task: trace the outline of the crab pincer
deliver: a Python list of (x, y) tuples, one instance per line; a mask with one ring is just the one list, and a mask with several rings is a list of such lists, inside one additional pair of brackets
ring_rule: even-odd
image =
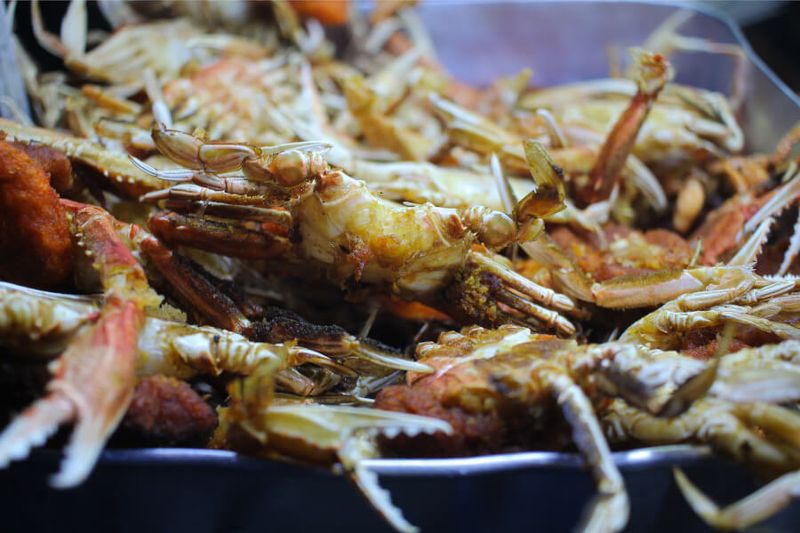
[(12, 460), (26, 457), (32, 447), (43, 443), (60, 425), (75, 421), (75, 426), (61, 471), (51, 479), (55, 487), (70, 487), (81, 483), (89, 474), (104, 444), (123, 416), (132, 397), (135, 383), (134, 369), (138, 334), (144, 322), (144, 307), (158, 302), (158, 298), (150, 289), (143, 271), (129, 250), (118, 238), (108, 214), (100, 208), (63, 200), (61, 204), (71, 216), (71, 230), (76, 236), (78, 245), (92, 261), (105, 295), (105, 302), (95, 322), (81, 329), (65, 352), (52, 364), (53, 378), (48, 384), (45, 395), (17, 417), (0, 436), (0, 465), (5, 465)]

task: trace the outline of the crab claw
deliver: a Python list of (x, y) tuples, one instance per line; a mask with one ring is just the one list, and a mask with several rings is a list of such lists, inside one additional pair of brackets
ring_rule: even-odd
[(161, 300), (150, 288), (143, 270), (116, 232), (113, 218), (101, 208), (62, 199), (61, 204), (71, 216), (71, 231), (77, 238), (77, 248), (85, 249), (86, 257), (92, 260), (106, 299), (97, 322), (82, 329), (67, 349), (52, 365), (54, 377), (47, 387), (47, 395), (35, 403), (12, 422), (0, 437), (0, 468), (12, 460), (25, 458), (32, 447), (43, 443), (61, 424), (72, 422), (76, 423), (61, 471), (50, 481), (54, 487), (70, 487), (81, 483), (89, 474), (103, 446), (125, 412), (132, 397), (135, 383), (135, 364), (138, 336), (144, 322), (145, 305), (157, 305)]
[(566, 196), (563, 178), (563, 170), (553, 162), (546, 150), (537, 142), (527, 139), (523, 144), (530, 172), (536, 187), (522, 199), (516, 207), (515, 212), (517, 220), (522, 223), (533, 217), (541, 218), (552, 215), (566, 208), (565, 200)]
[(76, 425), (60, 472), (51, 479), (52, 486), (63, 488), (78, 485), (88, 476), (104, 444), (125, 412), (133, 393), (135, 381), (134, 367), (137, 337), (144, 318), (143, 312), (135, 303), (112, 298), (104, 308), (98, 322), (82, 330), (67, 350), (54, 364), (54, 378), (47, 386), (47, 395), (35, 403), (15, 419), (0, 437), (0, 467), (4, 467), (12, 460), (25, 458), (31, 448), (42, 443), (62, 424), (75, 421)]

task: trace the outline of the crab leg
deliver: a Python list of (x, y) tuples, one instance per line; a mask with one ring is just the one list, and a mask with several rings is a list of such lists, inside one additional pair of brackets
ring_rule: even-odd
[(249, 320), (245, 317), (235, 302), (215, 286), (203, 273), (199, 267), (189, 260), (169, 250), (153, 237), (147, 237), (140, 242), (140, 249), (148, 264), (156, 268), (165, 279), (181, 301), (187, 303), (186, 307), (193, 310), (203, 318), (204, 322), (221, 328), (240, 333), (249, 329), (251, 325)]
[(800, 329), (793, 326), (758, 316), (746, 308), (735, 306), (720, 306), (704, 311), (676, 311), (676, 302), (671, 302), (663, 307), (647, 315), (628, 327), (620, 337), (620, 341), (644, 344), (650, 348), (671, 349), (681, 340), (676, 334), (700, 329), (720, 326), (729, 322), (746, 325), (765, 332), (774, 334), (783, 339), (800, 339)]
[(76, 486), (88, 476), (103, 446), (125, 412), (133, 393), (135, 378), (134, 370), (137, 338), (144, 321), (144, 307), (159, 300), (149, 287), (144, 272), (126, 247), (119, 239), (108, 215), (101, 209), (68, 201), (61, 201), (73, 218), (72, 226), (79, 239), (78, 244), (93, 261), (106, 295), (106, 302), (96, 323), (80, 331), (74, 341), (52, 366), (54, 377), (47, 386), (47, 395), (18, 416), (0, 437), (0, 465), (6, 465), (11, 460), (26, 457), (31, 447), (40, 444), (62, 424), (72, 421), (76, 423), (61, 471), (51, 481), (56, 488)]
[(53, 294), (0, 281), (0, 330), (2, 334), (4, 346), (14, 348), (18, 347), (26, 351), (46, 356), (60, 353), (81, 327), (96, 320), (99, 313), (95, 307), (87, 308), (86, 298)]
[(772, 193), (772, 195), (769, 199), (747, 222), (742, 229), (741, 234), (736, 237), (740, 238), (755, 230), (759, 225), (783, 211), (785, 209), (800, 196), (800, 171), (795, 167), (793, 173), (791, 169), (788, 169), (784, 177), (787, 181)]
[[(362, 359), (371, 365), (378, 365), (389, 370), (400, 369), (423, 373), (432, 371), (428, 365), (409, 360), (354, 338), (338, 327), (318, 326), (286, 318), (272, 323), (268, 334), (262, 330), (258, 334), (268, 336), (269, 342), (255, 342), (233, 332), (211, 327), (197, 326), (147, 317), (138, 338), (136, 372), (140, 376), (162, 374), (187, 379), (201, 372), (215, 376), (223, 372), (248, 374), (265, 362), (271, 362), (281, 368), (310, 363), (349, 376), (355, 375), (352, 368), (336, 361), (342, 360), (353, 367), (358, 366), (348, 358)], [(74, 338), (81, 328), (98, 320), (100, 301), (93, 297), (73, 297), (36, 290), (0, 282), (0, 336), (4, 344), (21, 345), (30, 353), (32, 341), (36, 349), (32, 353), (46, 357)], [(297, 338), (307, 346), (294, 345)], [(261, 328), (265, 327), (262, 321), (255, 323)]]
[(711, 389), (711, 395), (730, 401), (746, 403), (757, 401), (775, 403), (787, 403), (800, 401), (800, 341), (788, 340), (778, 344), (740, 350), (722, 358), (717, 378)]
[(742, 296), (753, 287), (757, 278), (748, 267), (702, 267), (680, 271), (664, 271), (636, 277), (622, 277), (601, 283), (595, 283), (592, 287), (592, 293), (598, 306), (611, 308), (628, 308), (645, 307), (659, 304), (678, 298), (678, 308), (689, 311), (733, 301)]
[(635, 51), (634, 56), (638, 69), (638, 90), (627, 108), (619, 118), (603, 145), (596, 161), (589, 174), (589, 184), (584, 192), (585, 203), (589, 204), (606, 199), (610, 194), (616, 183), (636, 140), (637, 136), (657, 97), (672, 75), (670, 65), (664, 56), (641, 51)]
[(27, 144), (39, 143), (64, 153), (70, 160), (79, 162), (96, 170), (109, 179), (109, 184), (129, 197), (137, 197), (147, 192), (163, 188), (164, 183), (132, 167), (125, 154), (107, 149), (96, 143), (83, 139), (41, 128), (25, 126), (9, 120), (0, 118), (0, 132), (5, 133), (7, 141), (15, 141)]
[[(264, 203), (264, 197), (277, 194), (276, 188), (272, 184), (251, 181), (242, 175), (230, 175), (226, 177), (221, 177), (198, 170), (186, 169), (177, 169), (159, 170), (130, 155), (131, 162), (140, 170), (149, 175), (164, 181), (183, 184), (183, 187), (174, 187), (168, 191), (154, 191), (143, 196), (141, 201), (155, 201), (163, 199), (178, 200), (184, 198), (191, 200), (215, 200), (219, 202), (226, 201), (232, 203), (253, 204)], [(238, 198), (239, 195), (256, 198)], [(196, 187), (189, 186), (189, 182), (193, 183)]]
[(800, 250), (800, 212), (799, 210), (797, 220), (794, 225), (791, 238), (783, 259), (777, 273), (779, 275), (785, 275), (794, 262)]
[(800, 471), (792, 472), (784, 475), (743, 499), (725, 507), (721, 508), (697, 488), (678, 467), (673, 470), (675, 479), (682, 493), (694, 511), (704, 519), (706, 523), (717, 528), (727, 530), (738, 530), (745, 529), (770, 517), (791, 503), (792, 499), (797, 498), (800, 493)]
[[(792, 499), (800, 496), (800, 471), (795, 471), (785, 474), (747, 497), (721, 509), (699, 490), (680, 469), (674, 469), (675, 478), (682, 492), (692, 507), (708, 524), (721, 529), (744, 529), (769, 517), (788, 505)], [(739, 417), (784, 439), (795, 449), (798, 445), (800, 430), (800, 416), (782, 407), (759, 403), (751, 405), (739, 405), (736, 410)], [(793, 454), (797, 462), (797, 452)]]
[(278, 256), (290, 249), (291, 245), (288, 239), (283, 235), (283, 227), (279, 233), (273, 224), (251, 220), (220, 219), (209, 217), (202, 218), (174, 213), (154, 214), (149, 221), (150, 230), (163, 242), (173, 245), (183, 245), (200, 248), (214, 253), (246, 259), (266, 259)]
[(576, 357), (572, 370), (591, 379), (601, 375), (603, 379), (595, 379), (598, 389), (611, 396), (619, 396), (629, 403), (657, 416), (675, 416), (683, 412), (696, 400), (708, 391), (716, 376), (716, 366), (683, 356), (676, 352), (650, 350), (640, 345), (620, 343), (607, 343), (588, 349), (585, 355)]
[(292, 222), (291, 216), (287, 209), (279, 207), (268, 207), (270, 203), (278, 202), (275, 198), (261, 194), (241, 194), (214, 190), (193, 184), (181, 184), (162, 191), (155, 191), (142, 196), (139, 201), (146, 202), (159, 203), (166, 208), (184, 213), (207, 215), (224, 216), (256, 220), (271, 223), (277, 227), (290, 227)]
[(737, 404), (710, 398), (698, 400), (686, 413), (674, 418), (659, 418), (634, 408), (619, 400), (614, 400), (603, 418), (603, 424), (611, 440), (622, 441), (632, 439), (653, 445), (694, 440), (707, 443), (737, 459), (768, 467), (784, 470), (792, 456), (787, 456), (784, 448), (767, 440), (761, 430), (753, 430), (740, 418)]
[(274, 369), (262, 366), (238, 383), (230, 386), (231, 400), (230, 407), (220, 410), (220, 427), (217, 438), (228, 446), (253, 450), (254, 445), (264, 452), (278, 453), (289, 457), (305, 459), (324, 464), (340, 463), (351, 476), (371, 504), (398, 530), (408, 532), (417, 531), (392, 504), (386, 491), (379, 487), (375, 473), (365, 467), (362, 461), (378, 455), (379, 451), (374, 438), (380, 434), (392, 438), (402, 434), (413, 436), (423, 433), (442, 433), (451, 434), (453, 430), (449, 423), (433, 418), (390, 411), (342, 406), (308, 405), (271, 405), (272, 396), (269, 384)]
[(590, 302), (595, 302), (592, 284), (581, 268), (568, 256), (558, 246), (546, 233), (541, 233), (536, 240), (520, 243), (521, 248), (533, 259), (542, 265), (547, 267), (558, 289), (575, 299)]
[[(428, 373), (432, 370), (427, 365), (404, 358), (375, 342), (368, 339), (358, 339), (339, 326), (331, 325), (322, 326), (310, 323), (290, 311), (273, 309), (269, 309), (265, 319), (254, 323), (251, 335), (252, 340), (276, 343), (296, 340), (302, 346), (328, 355), (336, 360), (345, 359), (345, 364), (357, 367), (365, 362), (385, 368), (413, 372)], [(356, 359), (351, 362), (346, 360), (352, 357)]]
[[(628, 436), (649, 443), (677, 442), (695, 438), (706, 441), (738, 458), (785, 469), (787, 461), (796, 461), (781, 448), (768, 442), (761, 433), (752, 431), (742, 422), (741, 418), (751, 423), (779, 429), (779, 435), (795, 441), (800, 433), (800, 417), (780, 407), (760, 404), (736, 406), (728, 412), (724, 403), (705, 400), (697, 403), (689, 412), (675, 419), (667, 420), (655, 418), (616, 401), (604, 419), (604, 424), (611, 435), (624, 438)], [(697, 489), (680, 470), (675, 469), (675, 477), (682, 492), (694, 510), (710, 525), (723, 529), (743, 529), (769, 517), (787, 505), (800, 491), (800, 478), (797, 471), (786, 474), (741, 501), (721, 509)], [(776, 415), (775, 410), (783, 411)]]
[(578, 530), (586, 532), (621, 531), (627, 522), (629, 513), (629, 503), (622, 477), (613, 461), (609, 448), (596, 417), (591, 403), (579, 386), (564, 373), (544, 371), (540, 375), (548, 384), (563, 410), (564, 415), (572, 428), (573, 440), (583, 456), (595, 479), (599, 494), (587, 508)]

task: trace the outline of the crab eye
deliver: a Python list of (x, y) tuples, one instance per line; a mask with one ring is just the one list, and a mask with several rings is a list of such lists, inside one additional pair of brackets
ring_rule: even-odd
[(269, 166), (272, 173), (278, 183), (284, 186), (291, 187), (298, 185), (302, 183), (315, 175), (317, 167), (315, 154), (312, 152), (306, 152), (298, 150), (290, 150), (273, 155)]

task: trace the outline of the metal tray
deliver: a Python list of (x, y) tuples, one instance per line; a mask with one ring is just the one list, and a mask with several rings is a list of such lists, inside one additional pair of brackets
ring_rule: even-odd
[[(344, 478), (300, 465), (241, 457), (232, 452), (180, 449), (105, 450), (90, 480), (74, 490), (57, 491), (47, 487), (46, 477), (56, 469), (60, 454), (41, 450), (29, 460), (0, 471), (0, 502), (4, 531), (162, 531), (304, 531), (313, 528), (334, 531), (384, 531), (389, 529)], [(478, 84), (531, 65), (536, 85), (547, 85), (607, 76), (606, 44), (637, 45), (677, 6), (632, 2), (562, 2), (530, 3), (435, 2), (421, 5), (421, 14), (431, 33), (441, 61), (460, 79)], [(577, 454), (530, 452), (459, 459), (428, 460), (384, 459), (369, 461), (408, 518), (424, 530), (497, 531), (531, 530), (568, 531), (578, 522), (582, 508), (595, 490)], [(707, 527), (691, 512), (672, 481), (671, 466), (680, 465), (706, 491), (721, 502), (732, 501), (755, 489), (758, 484), (743, 468), (713, 456), (706, 447), (668, 446), (614, 453), (631, 497), (631, 517), (627, 531), (707, 531)], [(741, 45), (748, 57), (748, 98), (741, 118), (750, 150), (771, 150), (779, 137), (800, 119), (800, 102), (752, 51), (738, 28), (725, 17), (695, 8), (696, 15), (681, 32)], [(734, 63), (728, 58), (704, 54), (684, 54), (674, 57), (678, 81), (722, 92), (728, 92)], [(797, 531), (800, 527), (800, 504), (796, 503), (766, 524), (769, 531)], [(7, 78), (0, 90), (15, 83)]]
[[(204, 450), (148, 449), (144, 450), (106, 450), (91, 477), (77, 489), (63, 491), (47, 488), (47, 476), (56, 470), (60, 453), (39, 451), (32, 459), (0, 472), (0, 507), (3, 513), (3, 531), (189, 531), (198, 532), (333, 531), (391, 531), (345, 478), (302, 465), (243, 457), (231, 452)], [(583, 507), (595, 493), (593, 482), (583, 469), (580, 458), (571, 454), (533, 452), (462, 459), (436, 460), (374, 460), (368, 465), (381, 475), (381, 482), (409, 519), (425, 531), (570, 531), (575, 527)], [(614, 453), (631, 498), (631, 517), (626, 531), (665, 533), (709, 531), (690, 510), (672, 481), (671, 466), (680, 465), (696, 483), (719, 501), (734, 501), (758, 487), (745, 469), (712, 456), (708, 448), (673, 446)], [(761, 526), (772, 532), (796, 532), (800, 521), (800, 505), (796, 504)]]

